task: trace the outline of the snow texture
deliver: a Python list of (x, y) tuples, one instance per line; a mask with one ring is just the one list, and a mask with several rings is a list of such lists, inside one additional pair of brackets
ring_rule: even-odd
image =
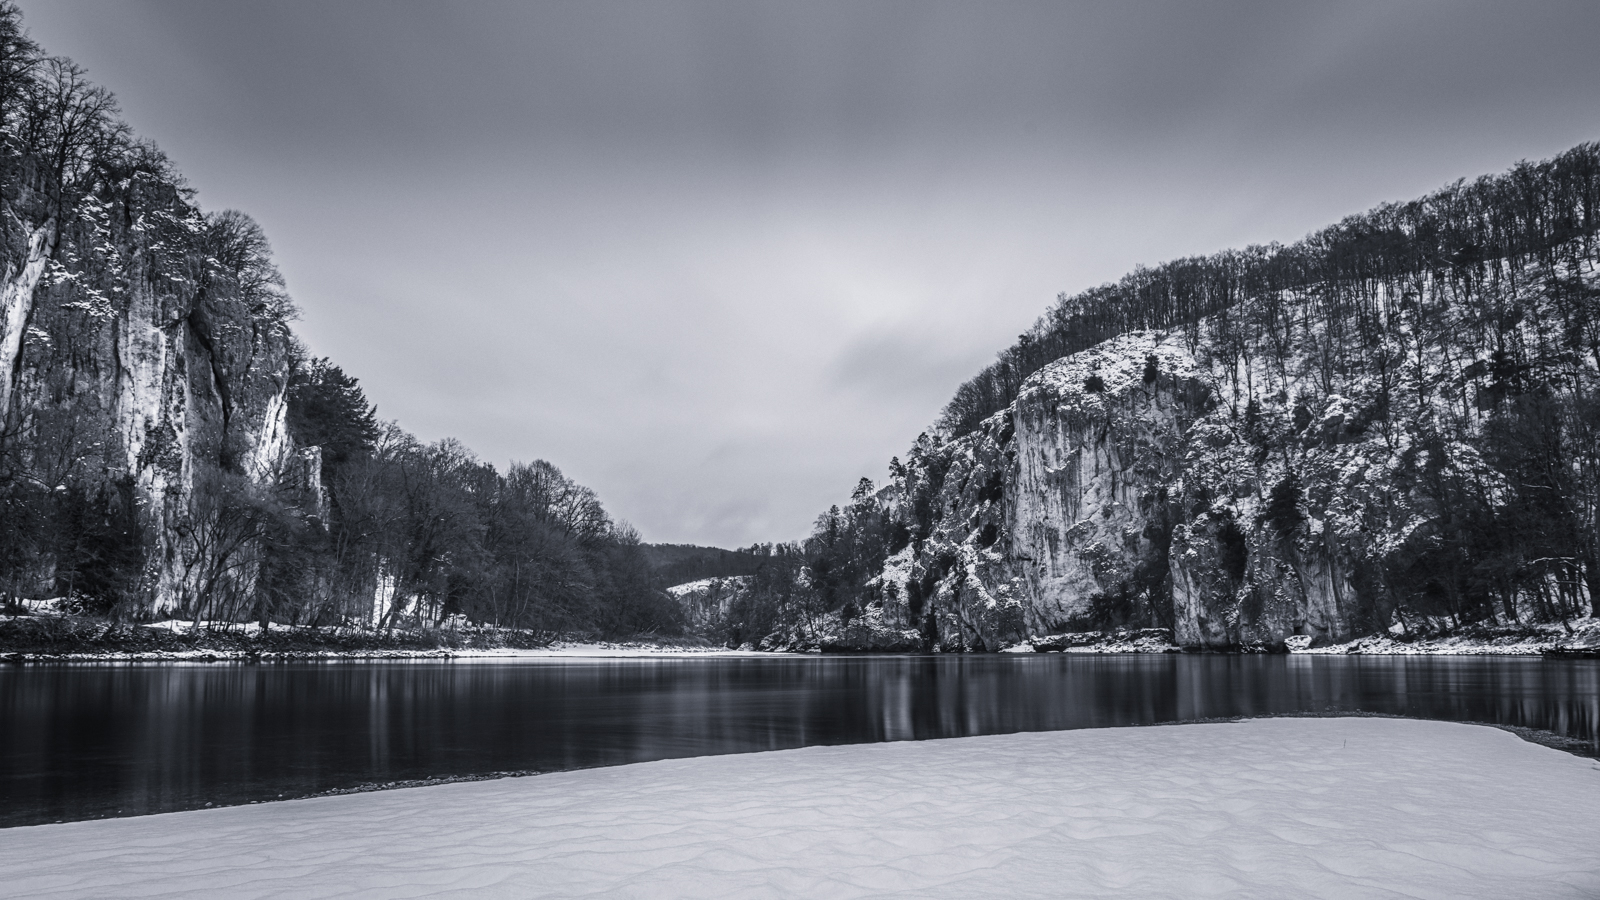
[(742, 586), (749, 582), (751, 576), (728, 576), (724, 577), (712, 577), (667, 587), (666, 591), (675, 598), (680, 598), (687, 594), (703, 592), (717, 586)]
[(669, 587), (665, 589), (680, 605), (684, 612), (687, 626), (693, 631), (704, 633), (713, 629), (715, 625), (727, 619), (732, 604), (744, 594), (751, 580), (751, 575), (708, 578)]
[(135, 818), (11, 829), (0, 843), (0, 893), (36, 898), (659, 897), (912, 897), (1551, 898), (1600, 896), (1600, 854), (1594, 849), (1600, 778), (1593, 762), (1539, 747), (1492, 728), (1438, 722), (1360, 718), (1262, 720), (1239, 723), (1032, 733), (922, 742), (846, 746), (667, 761), (498, 781), (466, 783)]

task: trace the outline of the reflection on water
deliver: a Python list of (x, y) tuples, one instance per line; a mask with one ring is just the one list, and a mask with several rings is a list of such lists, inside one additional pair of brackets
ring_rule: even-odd
[(297, 796), (364, 783), (513, 770), (550, 771), (666, 758), (834, 744), (1128, 725), (1289, 712), (1356, 711), (1531, 726), (1600, 744), (1600, 661), (1499, 658), (1214, 656), (1050, 656), (688, 658), (485, 662), (11, 666), (0, 674), (0, 826), (138, 814)]

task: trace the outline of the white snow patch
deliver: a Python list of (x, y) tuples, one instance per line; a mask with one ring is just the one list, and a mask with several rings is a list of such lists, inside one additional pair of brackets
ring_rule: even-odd
[(1086, 394), (1086, 382), (1091, 375), (1099, 377), (1103, 384), (1103, 395), (1116, 395), (1142, 382), (1148, 356), (1156, 356), (1158, 374), (1164, 376), (1194, 377), (1198, 370), (1194, 360), (1183, 346), (1180, 337), (1161, 331), (1136, 331), (1123, 334), (1086, 349), (1060, 358), (1027, 378), (1020, 390), (1023, 395), (1039, 389), (1052, 391), (1059, 397), (1086, 404), (1093, 395)]
[(1276, 719), (1235, 723), (1017, 734), (948, 740), (831, 747), (658, 762), (499, 781), (467, 783), (144, 817), (9, 829), (0, 843), (0, 882), (12, 895), (37, 898), (390, 897), (1036, 897), (1071, 898), (1592, 897), (1600, 894), (1600, 858), (1593, 841), (1600, 777), (1592, 762), (1530, 744), (1496, 729), (1448, 723), (1382, 719)]
[(668, 587), (664, 589), (675, 598), (681, 598), (688, 594), (706, 591), (717, 585), (731, 587), (741, 586), (751, 581), (751, 576), (742, 576), (728, 576), (707, 578)]

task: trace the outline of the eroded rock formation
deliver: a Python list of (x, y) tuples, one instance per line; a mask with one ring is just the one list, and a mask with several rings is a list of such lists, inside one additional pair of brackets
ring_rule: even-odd
[[(1555, 280), (1528, 270), (1499, 300), (1520, 312), (1516, 327), (1485, 322), (1477, 309), (1451, 305), (1447, 285), (1418, 283), (1418, 294), (1435, 320), (1428, 333), (1404, 321), (1400, 303), (1380, 348), (1335, 357), (1328, 323), (1307, 315), (1275, 332), (1260, 309), (1249, 304), (1185, 330), (1128, 333), (1052, 363), (1026, 380), (1013, 404), (958, 439), (921, 442), (881, 500), (911, 523), (911, 538), (874, 581), (874, 606), (921, 628), (931, 645), (951, 649), (992, 649), (1032, 635), (1134, 626), (1169, 628), (1181, 646), (1197, 648), (1275, 647), (1296, 634), (1320, 644), (1409, 624), (1441, 609), (1396, 580), (1438, 560), (1455, 491), (1479, 490), (1488, 510), (1505, 503), (1504, 473), (1485, 463), (1482, 436), (1505, 419), (1492, 366), (1505, 346), (1535, 347), (1560, 314)], [(1594, 359), (1564, 356), (1562, 377), (1582, 394), (1600, 384)], [(1574, 566), (1550, 577), (1572, 591), (1571, 609), (1586, 610), (1590, 600)], [(1573, 247), (1577, 283), (1596, 296), (1595, 264)], [(1532, 609), (1539, 596), (1513, 593), (1505, 616)]]

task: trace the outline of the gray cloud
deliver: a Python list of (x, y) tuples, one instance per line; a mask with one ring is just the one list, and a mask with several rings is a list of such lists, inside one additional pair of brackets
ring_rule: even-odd
[(957, 383), (1029, 324), (1057, 294), (1116, 278), (1133, 265), (1258, 241), (1288, 240), (1363, 208), (1600, 137), (1594, 3), (1015, 3), (255, 3), (23, 1), (28, 24), (45, 47), (72, 57), (119, 95), (131, 124), (166, 148), (210, 208), (239, 207), (263, 221), (304, 315), (301, 330), (313, 347), (361, 377), (382, 411), (429, 440), (455, 434), (492, 462), (546, 457), (586, 483), (652, 540), (740, 543), (796, 537), (862, 475), (874, 476), (932, 420)]

